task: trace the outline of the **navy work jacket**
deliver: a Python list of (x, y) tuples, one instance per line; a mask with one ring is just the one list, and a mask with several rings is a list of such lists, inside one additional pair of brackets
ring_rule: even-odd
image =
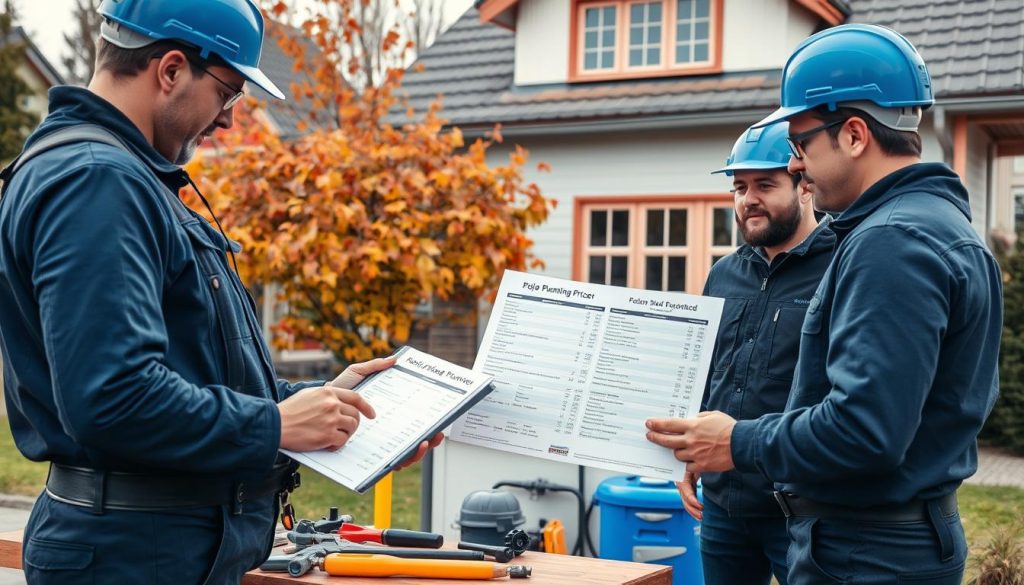
[(860, 507), (895, 504), (947, 495), (977, 469), (976, 437), (998, 394), (998, 358), (1002, 321), (1002, 289), (1000, 268), (970, 223), (969, 197), (957, 175), (941, 163), (918, 163), (889, 174), (863, 193), (831, 226), (838, 238), (835, 255), (812, 301), (803, 324), (799, 360), (786, 412), (737, 423), (732, 434), (731, 452), (738, 470), (761, 472), (782, 485), (778, 487), (807, 498), (836, 505)]
[(86, 122), (101, 125), (121, 138), (132, 152), (94, 141), (65, 145), (33, 158), (15, 174), (0, 205), (0, 337), (4, 359), (5, 398), (16, 447), (29, 459), (108, 470), (186, 474), (228, 476), (244, 481), (267, 476), (278, 455), (281, 419), (275, 403), (305, 386), (277, 380), (248, 294), (226, 261), (228, 242), (207, 221), (185, 207), (175, 195), (188, 180), (185, 172), (159, 155), (127, 117), (103, 99), (83, 88), (59, 87), (50, 91), (50, 113), (28, 142), (57, 129)]
[[(766, 413), (782, 412), (787, 402), (798, 353), (801, 326), (812, 297), (831, 259), (836, 238), (829, 228), (827, 217), (799, 244), (789, 251), (777, 254), (771, 263), (747, 244), (714, 264), (702, 294), (726, 299), (702, 409), (723, 411), (738, 420), (755, 419)], [(773, 483), (758, 471), (734, 471), (724, 473), (704, 473), (702, 477), (703, 495), (727, 511), (730, 517), (759, 516), (781, 516), (781, 510), (773, 498)]]

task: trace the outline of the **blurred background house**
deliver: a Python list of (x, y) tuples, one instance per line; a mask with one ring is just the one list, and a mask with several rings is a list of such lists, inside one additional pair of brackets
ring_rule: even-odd
[[(49, 88), (64, 83), (61, 75), (38, 49), (21, 26), (14, 26), (4, 35), (0, 35), (0, 50), (18, 47), (17, 51), (20, 55), (17, 61), (16, 74), (29, 88), (29, 92), (21, 97), (20, 109), (32, 113), (40, 120), (47, 112), (49, 103), (47, 95)], [(0, 357), (0, 416), (6, 416), (6, 405), (3, 399), (3, 378), (2, 357)], [(8, 161), (0, 160), (0, 167)]]

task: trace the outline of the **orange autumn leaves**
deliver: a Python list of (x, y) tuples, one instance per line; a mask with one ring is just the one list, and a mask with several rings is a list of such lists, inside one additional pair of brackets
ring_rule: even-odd
[[(458, 128), (445, 128), (437, 104), (399, 128), (385, 123), (385, 116), (399, 106), (395, 93), (401, 82), (401, 71), (391, 70), (380, 85), (356, 92), (343, 83), (337, 68), (352, 66), (339, 57), (347, 53), (345, 29), (356, 25), (344, 16), (345, 0), (318, 0), (339, 9), (331, 32), (322, 31), (325, 21), (310, 18), (301, 29), (320, 46), (320, 56), (313, 60), (291, 45), (285, 51), (305, 61), (320, 61), (307, 70), (311, 79), (292, 88), (295, 97), (317, 95), (306, 133), (298, 139), (283, 141), (261, 123), (260, 106), (251, 101), (236, 109), (235, 130), (221, 137), (221, 148), (192, 162), (190, 169), (231, 236), (245, 247), (238, 264), (246, 283), (277, 283), (288, 310), (274, 328), (278, 345), (295, 338), (318, 341), (346, 363), (384, 354), (408, 339), (419, 304), (432, 298), (475, 298), (494, 293), (503, 270), (538, 267), (526, 230), (545, 221), (555, 202), (544, 197), (537, 186), (522, 179), (528, 153), (516, 146), (505, 165), (491, 167), (485, 158), (492, 141), (478, 140), (467, 146)], [(279, 42), (298, 44), (292, 36), (280, 35)], [(390, 51), (403, 49), (389, 34)]]

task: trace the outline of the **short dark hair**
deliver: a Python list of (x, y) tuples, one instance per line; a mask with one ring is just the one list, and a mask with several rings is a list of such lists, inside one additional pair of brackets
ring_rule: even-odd
[(206, 63), (213, 65), (226, 65), (223, 61), (211, 53), (210, 59), (201, 59), (199, 50), (183, 43), (171, 40), (161, 40), (137, 49), (125, 49), (117, 46), (101, 37), (98, 42), (97, 50), (96, 71), (108, 71), (116, 77), (133, 77), (145, 70), (153, 59), (159, 59), (172, 50), (182, 51), (187, 57), (193, 74), (200, 75), (205, 71), (199, 64)]
[[(855, 116), (864, 120), (869, 131), (877, 142), (882, 152), (890, 156), (913, 156), (920, 157), (922, 153), (922, 143), (920, 135), (915, 131), (898, 131), (883, 125), (866, 112), (855, 108), (839, 107), (834, 111), (829, 111), (827, 106), (820, 106), (813, 110), (813, 115), (824, 123), (828, 123), (847, 119)], [(838, 125), (826, 130), (834, 147), (838, 146), (838, 137), (843, 125)]]

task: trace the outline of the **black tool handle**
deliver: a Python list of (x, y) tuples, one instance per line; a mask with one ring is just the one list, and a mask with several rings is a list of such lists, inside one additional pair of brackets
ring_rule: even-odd
[(424, 559), (459, 560), (464, 560), (481, 561), (485, 560), (484, 552), (465, 550), (431, 550), (404, 548), (373, 547), (375, 553), (403, 558)]
[(513, 549), (509, 547), (495, 546), (461, 541), (458, 545), (458, 549), (463, 549), (471, 551), (478, 551), (489, 556), (493, 557), (496, 562), (503, 563), (508, 563), (516, 556)]
[(308, 552), (300, 552), (292, 557), (287, 567), (288, 572), (291, 577), (300, 577), (307, 573), (316, 565), (317, 561), (318, 553), (310, 551)]
[(443, 545), (443, 535), (434, 533), (397, 529), (385, 529), (381, 533), (382, 543), (389, 546), (400, 546), (415, 547), (437, 549)]
[(292, 555), (277, 555), (270, 557), (259, 567), (261, 571), (268, 572), (274, 572), (287, 573), (289, 564), (292, 559)]

